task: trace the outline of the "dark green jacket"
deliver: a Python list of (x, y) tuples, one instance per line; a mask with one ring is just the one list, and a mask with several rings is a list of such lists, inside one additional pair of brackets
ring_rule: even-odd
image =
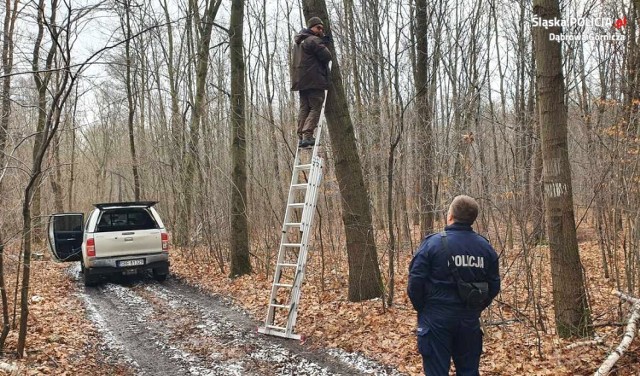
[(328, 64), (332, 57), (331, 53), (327, 47), (323, 44), (322, 40), (307, 29), (304, 29), (294, 37), (294, 44), (292, 50), (291, 83), (291, 90), (294, 91), (313, 89), (327, 90), (329, 86), (329, 73)]

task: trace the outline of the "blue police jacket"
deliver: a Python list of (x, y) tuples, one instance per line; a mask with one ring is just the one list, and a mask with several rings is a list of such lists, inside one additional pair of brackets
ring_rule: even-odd
[[(428, 316), (436, 315), (457, 316), (463, 318), (478, 317), (483, 309), (487, 307), (499, 292), (500, 284), (498, 255), (490, 244), (487, 239), (473, 231), (471, 225), (456, 222), (446, 227), (449, 253), (444, 250), (440, 233), (430, 235), (423, 240), (412, 260), (409, 269), (408, 294), (413, 306), (418, 313), (419, 321), (423, 321)], [(458, 295), (456, 282), (449, 268), (449, 254), (454, 256), (453, 260), (458, 268), (461, 279), (467, 282), (488, 282), (489, 290), (489, 298), (485, 306), (479, 309), (467, 308)]]

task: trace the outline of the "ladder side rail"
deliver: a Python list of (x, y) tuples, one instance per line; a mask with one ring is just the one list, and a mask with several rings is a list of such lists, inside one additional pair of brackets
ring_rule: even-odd
[(269, 299), (267, 314), (265, 320), (265, 327), (272, 324), (275, 316), (275, 307), (271, 306), (271, 305), (276, 299), (279, 286), (276, 285), (279, 281), (281, 270), (280, 264), (283, 263), (286, 252), (286, 247), (282, 245), (287, 242), (287, 226), (284, 224), (290, 221), (291, 211), (290, 204), (293, 203), (295, 195), (295, 190), (291, 187), (298, 182), (298, 174), (295, 168), (299, 163), (300, 157), (299, 153), (300, 149), (297, 148), (292, 170), (292, 174), (284, 217), (283, 221), (280, 245), (276, 262), (276, 267), (274, 271), (272, 286)]
[(315, 214), (319, 192), (320, 185), (323, 177), (322, 164), (322, 158), (317, 162), (316, 169), (317, 171), (314, 177), (314, 180), (310, 182), (310, 187), (311, 195), (309, 205), (304, 209), (307, 209), (309, 213), (308, 224), (309, 228), (313, 225), (313, 221)]
[(315, 204), (314, 200), (317, 195), (317, 181), (321, 176), (322, 173), (317, 156), (312, 162), (312, 171), (309, 177), (308, 181), (309, 187), (307, 190), (305, 198), (305, 205), (303, 210), (303, 214), (305, 226), (305, 232), (303, 235), (304, 245), (308, 245), (308, 241), (310, 233), (312, 220), (315, 213), (314, 212), (313, 207)]
[(281, 287), (276, 285), (281, 281), (279, 281), (281, 274), (282, 268), (281, 264), (282, 264), (286, 248), (283, 244), (285, 235), (287, 234), (283, 234), (283, 238), (280, 245), (278, 257), (274, 271), (273, 281), (269, 298), (267, 315), (265, 321), (265, 325), (271, 325), (273, 322), (275, 314), (275, 308), (271, 305), (276, 301), (278, 289)]
[[(317, 129), (315, 140), (316, 140), (313, 148), (312, 155), (312, 161), (318, 154), (318, 147), (320, 143), (321, 139), (322, 132), (323, 126), (325, 123), (325, 121), (320, 121), (320, 123)], [(324, 110), (324, 105), (323, 108)]]
[(308, 245), (308, 241), (315, 211), (319, 187), (322, 177), (322, 158), (317, 157), (312, 161), (313, 165), (313, 175), (309, 177), (309, 186), (307, 194), (305, 198), (305, 206), (303, 215), (305, 216), (305, 224), (308, 230), (306, 234), (305, 245)]
[[(308, 231), (309, 213), (308, 208), (310, 198), (311, 200), (312, 188), (312, 183), (315, 179), (317, 174), (316, 163), (312, 160), (311, 162), (312, 166), (310, 171), (307, 177), (307, 181), (308, 187), (305, 193), (304, 203), (304, 207), (302, 211), (301, 221), (302, 225), (301, 230), (303, 233), (303, 240), (305, 235)], [(307, 244), (304, 240), (302, 244)]]
[(292, 167), (292, 173), (287, 200), (285, 211), (285, 215), (284, 217), (282, 230), (284, 234), (286, 230), (285, 223), (289, 222), (291, 214), (291, 209), (290, 205), (294, 203), (294, 199), (296, 191), (293, 186), (299, 183), (299, 172), (296, 171), (296, 166), (300, 165), (300, 150), (299, 147), (296, 151), (296, 154), (294, 158), (294, 163)]
[[(287, 329), (292, 331), (297, 320), (297, 310), (301, 292), (301, 286), (304, 279), (306, 268), (306, 262), (308, 254), (308, 239), (310, 235), (310, 231), (308, 231), (302, 236), (306, 239), (302, 246), (301, 253), (298, 262), (298, 267), (296, 275), (296, 279), (292, 291), (292, 304), (295, 304), (295, 309), (290, 310), (287, 325)], [(310, 180), (310, 190), (309, 205), (304, 207), (309, 213), (308, 217), (309, 223), (309, 228), (311, 228), (316, 207), (319, 189), (320, 184), (322, 180), (322, 160), (321, 158), (314, 163), (314, 180)]]
[(297, 266), (289, 301), (290, 306), (289, 313), (287, 320), (286, 333), (287, 335), (291, 334), (294, 328), (292, 324), (291, 317), (296, 315), (298, 305), (300, 286), (302, 282), (306, 260), (307, 247), (310, 229), (308, 224), (314, 212), (310, 212), (309, 201), (313, 199), (314, 189), (313, 183), (317, 178), (318, 172), (317, 165), (317, 161), (313, 160), (307, 179), (309, 185), (305, 195), (304, 206), (302, 212), (301, 221), (302, 225), (300, 229), (302, 235), (301, 238), (301, 244), (298, 255)]

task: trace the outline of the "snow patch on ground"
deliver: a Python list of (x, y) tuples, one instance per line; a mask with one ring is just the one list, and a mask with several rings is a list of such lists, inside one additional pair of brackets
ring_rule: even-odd
[(79, 281), (81, 278), (80, 273), (81, 275), (81, 269), (80, 262), (75, 262), (68, 268), (66, 270), (67, 275), (69, 275), (71, 279), (75, 281)]
[(228, 363), (225, 362), (221, 363), (212, 363), (211, 366), (216, 373), (216, 375), (233, 376), (242, 376), (246, 375), (246, 372), (241, 364), (235, 363)]
[(200, 363), (199, 359), (194, 355), (182, 349), (177, 348), (173, 346), (168, 346), (168, 348), (173, 354), (171, 358), (174, 359), (179, 360), (189, 365), (188, 371), (190, 375), (207, 376), (215, 376), (219, 374), (213, 370), (196, 365), (196, 363)]
[(166, 292), (157, 288), (157, 286), (147, 286), (146, 285), (145, 290), (154, 294), (159, 298), (163, 300), (173, 309), (178, 309), (184, 307), (184, 304), (180, 301), (176, 299), (171, 298)]
[(293, 354), (289, 351), (277, 345), (269, 343), (263, 343), (263, 346), (258, 350), (251, 353), (249, 357), (271, 363), (277, 363), (280, 367), (277, 374), (278, 375), (326, 376), (333, 375), (327, 369), (307, 360), (297, 355)]
[(130, 289), (115, 284), (109, 283), (104, 286), (105, 291), (109, 292), (113, 292), (123, 303), (140, 311), (141, 315), (137, 317), (137, 322), (146, 322), (145, 318), (149, 316), (153, 313), (153, 309), (149, 306), (145, 300)]
[(379, 364), (367, 358), (363, 355), (358, 353), (349, 353), (339, 349), (334, 348), (326, 350), (329, 354), (337, 358), (341, 361), (351, 366), (364, 374), (384, 375), (397, 376), (402, 376), (403, 374), (396, 370), (388, 370)]
[[(79, 295), (87, 307), (87, 315), (104, 338), (106, 349), (117, 359), (124, 361), (133, 367), (138, 375), (157, 373), (159, 364), (152, 359), (165, 359), (165, 367), (175, 366), (173, 374), (201, 376), (261, 376), (266, 372), (271, 375), (322, 376), (367, 374), (398, 376), (402, 374), (394, 370), (389, 370), (382, 365), (370, 360), (359, 354), (352, 354), (336, 349), (320, 354), (279, 343), (269, 336), (262, 335), (251, 330), (249, 321), (245, 322), (246, 312), (215, 297), (216, 303), (211, 302), (205, 292), (201, 294), (171, 285), (154, 284), (131, 287), (108, 283), (96, 290), (96, 297), (92, 296), (94, 290)], [(151, 346), (147, 349), (154, 354), (144, 353), (152, 358), (137, 357), (135, 349), (128, 348), (127, 340), (120, 342), (117, 329), (109, 328), (112, 319), (99, 312), (99, 300), (93, 303), (92, 299), (102, 299), (103, 295), (112, 298), (114, 312), (125, 312), (128, 319), (121, 322), (132, 333), (143, 333)], [(173, 309), (180, 309), (188, 313), (193, 336), (180, 332), (171, 334), (172, 326), (163, 326), (154, 313), (154, 307), (159, 300), (149, 299), (147, 292)], [(199, 341), (203, 341), (199, 350), (194, 352), (192, 346), (198, 346)], [(74, 273), (80, 279), (79, 266)], [(151, 364), (144, 363), (150, 359)]]
[(84, 303), (89, 320), (94, 324), (96, 329), (102, 335), (104, 344), (109, 351), (118, 354), (118, 358), (122, 359), (127, 364), (131, 365), (136, 368), (140, 368), (136, 361), (127, 355), (125, 350), (121, 343), (117, 340), (109, 328), (105, 320), (91, 300), (85, 293), (80, 293), (76, 294)]

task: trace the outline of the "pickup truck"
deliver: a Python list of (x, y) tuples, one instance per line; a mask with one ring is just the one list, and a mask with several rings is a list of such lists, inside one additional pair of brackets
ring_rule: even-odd
[(152, 201), (142, 201), (138, 202), (120, 202), (94, 204), (95, 208), (84, 223), (84, 213), (58, 213), (50, 216), (47, 228), (49, 248), (55, 260), (63, 262), (80, 261), (84, 284), (88, 286), (96, 285), (106, 276), (117, 274), (129, 275), (152, 271), (154, 278), (159, 281), (164, 281), (169, 273), (169, 237), (157, 211), (152, 207), (158, 202)]

